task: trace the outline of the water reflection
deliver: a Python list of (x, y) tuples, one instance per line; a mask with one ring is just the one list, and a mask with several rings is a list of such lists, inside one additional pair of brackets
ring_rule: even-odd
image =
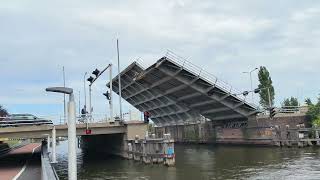
[[(119, 157), (87, 152), (82, 152), (79, 148), (78, 153), (78, 173), (79, 179), (129, 179), (138, 180), (142, 179), (163, 180), (198, 180), (203, 179), (207, 180), (216, 179), (320, 179), (319, 148), (302, 148), (304, 149), (292, 148), (260, 147), (231, 146), (195, 145), (176, 145), (176, 167), (166, 167), (162, 165), (147, 165), (137, 162), (125, 160)], [(57, 170), (61, 179), (67, 179), (67, 142), (63, 142), (58, 148), (58, 157), (59, 163), (57, 166)]]

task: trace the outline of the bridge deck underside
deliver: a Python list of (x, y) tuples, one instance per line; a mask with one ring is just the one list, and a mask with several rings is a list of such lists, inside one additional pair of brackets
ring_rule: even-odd
[[(122, 96), (125, 100), (141, 111), (148, 111), (151, 115), (151, 119), (159, 126), (168, 125), (182, 124), (186, 122), (197, 121), (201, 115), (213, 121), (222, 120), (245, 120), (250, 116), (257, 114), (256, 108), (241, 99), (227, 90), (196, 74), (166, 57), (165, 56), (145, 70), (136, 62), (128, 66), (125, 70), (121, 72)], [(119, 93), (118, 78), (113, 78), (113, 89), (117, 94)]]

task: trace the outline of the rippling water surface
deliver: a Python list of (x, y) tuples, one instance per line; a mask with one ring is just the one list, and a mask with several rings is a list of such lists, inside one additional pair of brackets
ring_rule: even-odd
[[(162, 165), (145, 165), (141, 163), (127, 160), (117, 157), (98, 154), (93, 151), (89, 153), (85, 153), (78, 149), (78, 179), (92, 179), (96, 180), (105, 179), (154, 180), (192, 180), (231, 179), (298, 179), (320, 179), (320, 148), (313, 147), (309, 148), (287, 148), (265, 147), (229, 146), (199, 145), (176, 145), (175, 149), (177, 154), (175, 167), (166, 167)], [(67, 179), (67, 142), (65, 141), (58, 146), (58, 157), (57, 172), (61, 179)]]

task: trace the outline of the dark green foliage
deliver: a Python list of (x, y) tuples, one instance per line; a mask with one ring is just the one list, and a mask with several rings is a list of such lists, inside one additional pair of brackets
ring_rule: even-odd
[(320, 98), (319, 96), (318, 101), (316, 104), (312, 104), (312, 103), (308, 106), (308, 110), (307, 114), (308, 118), (312, 121), (313, 126), (320, 127)]
[(259, 94), (260, 96), (260, 105), (265, 108), (269, 107), (268, 89), (267, 89), (268, 87), (270, 92), (271, 106), (275, 105), (274, 104), (274, 99), (275, 95), (274, 88), (272, 84), (272, 81), (269, 72), (266, 68), (267, 67), (261, 66), (258, 73), (258, 76), (260, 84), (258, 86), (259, 90), (260, 88), (261, 90)]
[(306, 98), (305, 101), (305, 102), (308, 106), (313, 105), (313, 104), (310, 98)]
[(8, 115), (8, 114), (7, 110), (0, 105), (0, 117), (3, 117)]
[(289, 98), (287, 98), (283, 101), (282, 106), (299, 106), (299, 103), (297, 98), (293, 97)]
[(149, 123), (151, 124), (148, 124), (148, 132), (152, 134), (156, 133), (155, 132), (155, 128), (153, 123)]

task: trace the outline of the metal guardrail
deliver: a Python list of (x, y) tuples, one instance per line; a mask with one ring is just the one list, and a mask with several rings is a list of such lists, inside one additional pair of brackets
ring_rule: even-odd
[(278, 107), (278, 112), (281, 113), (306, 113), (308, 111), (308, 107), (306, 106), (283, 106), (279, 108)]
[(243, 93), (239, 90), (233, 87), (233, 86), (222, 80), (217, 78), (216, 76), (206, 71), (202, 68), (192, 63), (186, 59), (180, 56), (169, 50), (167, 50), (167, 52), (165, 56), (170, 59), (177, 63), (180, 66), (195, 74), (196, 74), (202, 78), (222, 89), (228, 93), (242, 101), (246, 102), (248, 104), (257, 109), (259, 109), (259, 107), (251, 103), (246, 101), (246, 97), (242, 95)]
[(44, 119), (40, 118), (31, 119), (25, 118), (13, 118), (9, 116), (5, 117), (0, 117), (0, 127), (14, 127), (18, 126), (33, 125), (53, 124), (51, 120)]
[[(52, 115), (48, 116), (41, 116), (41, 118), (34, 120), (27, 120), (29, 119), (23, 120), (17, 119), (15, 120), (8, 117), (0, 117), (0, 128), (3, 127), (14, 127), (23, 126), (42, 125), (53, 125), (53, 122), (45, 119), (56, 119), (55, 124), (66, 124), (67, 120), (66, 122), (63, 117), (60, 115)], [(86, 116), (81, 116), (81, 115), (76, 117), (77, 121), (75, 122), (78, 124), (85, 123), (87, 119), (88, 121), (88, 123), (104, 123), (108, 121), (109, 122), (110, 121), (110, 117), (106, 114), (92, 114), (91, 116), (87, 114)]]
[(186, 59), (180, 56), (169, 50), (167, 50), (166, 57), (173, 60), (179, 64), (184, 68), (203, 78), (208, 81), (218, 85), (218, 86), (226, 91), (231, 93), (231, 91), (235, 92), (235, 90), (231, 85), (226, 82), (219, 79), (214, 75), (206, 71), (202, 68), (192, 63)]
[(41, 162), (41, 179), (44, 180), (59, 180), (59, 178), (53, 166), (50, 162), (50, 158), (49, 158), (48, 154), (44, 145), (42, 145)]

